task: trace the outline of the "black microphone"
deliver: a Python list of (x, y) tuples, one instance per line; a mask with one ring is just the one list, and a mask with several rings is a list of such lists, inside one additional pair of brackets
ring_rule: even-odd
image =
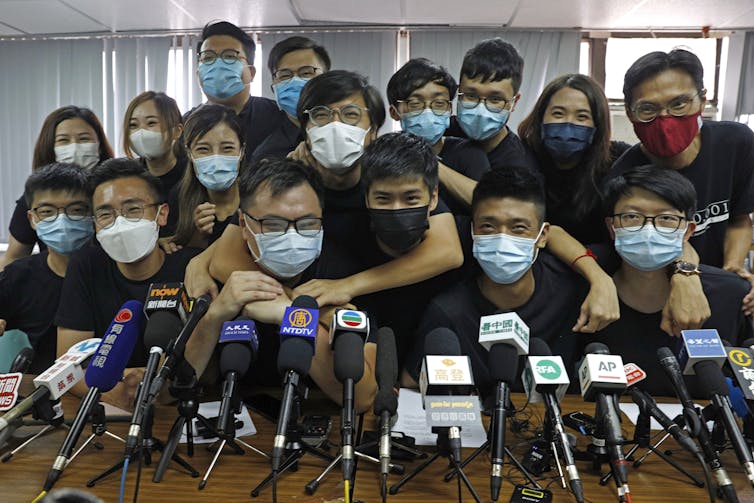
[(727, 502), (738, 502), (735, 488), (724, 467), (717, 452), (711, 442), (706, 425), (694, 403), (683, 379), (679, 363), (672, 351), (666, 347), (662, 347), (657, 350), (657, 355), (659, 362), (666, 374), (681, 404), (684, 408), (683, 415), (690, 434), (696, 438), (700, 445), (706, 462), (715, 475), (718, 487)]
[(343, 480), (348, 481), (352, 480), (354, 465), (354, 454), (353, 450), (354, 436), (354, 384), (362, 378), (364, 370), (364, 342), (360, 335), (355, 333), (344, 333), (334, 340), (334, 372), (337, 380), (343, 384), (343, 399), (341, 421), (341, 449), (342, 457), (341, 464), (343, 475)]
[(388, 475), (391, 456), (391, 417), (397, 413), (398, 399), (396, 392), (398, 377), (397, 349), (393, 330), (387, 327), (381, 327), (377, 333), (377, 349), (375, 375), (378, 386), (378, 390), (374, 402), (374, 412), (379, 418), (380, 433), (379, 454), (381, 474), (384, 480)]
[(650, 395), (639, 388), (633, 386), (629, 388), (629, 392), (634, 402), (638, 407), (640, 412), (646, 413), (657, 421), (663, 428), (668, 433), (685, 449), (692, 454), (701, 456), (702, 452), (694, 440), (675, 422), (664, 413), (657, 405), (655, 401)]
[(491, 476), (490, 483), (492, 500), (497, 502), (502, 484), (502, 469), (505, 453), (505, 427), (506, 413), (505, 406), (509, 399), (510, 385), (515, 382), (518, 369), (518, 353), (516, 347), (503, 343), (498, 343), (491, 346), (488, 354), (489, 362), (488, 366), (491, 378), (496, 384), (495, 404), (492, 413), (492, 423), (490, 443), (491, 449)]
[(21, 349), (14, 359), (7, 373), (22, 373), (22, 374), (27, 372), (32, 362), (35, 355), (33, 348), (26, 346)]
[(224, 322), (218, 343), (222, 348), (220, 354), (220, 370), (225, 379), (223, 386), (223, 393), (218, 414), (217, 431), (221, 434), (229, 433), (232, 429), (233, 413), (239, 404), (233, 403), (237, 394), (236, 390), (238, 382), (247, 373), (250, 366), (256, 359), (258, 347), (258, 338), (254, 321), (240, 317), (231, 322)]

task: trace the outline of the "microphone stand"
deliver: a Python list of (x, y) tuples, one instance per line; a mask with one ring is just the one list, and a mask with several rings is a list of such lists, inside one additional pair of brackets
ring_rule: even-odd
[[(32, 405), (32, 417), (36, 420), (46, 423), (42, 429), (27, 439), (2, 457), (2, 462), (5, 463), (11, 460), (14, 455), (28, 446), (34, 441), (54, 429), (61, 426), (67, 429), (71, 428), (65, 423), (62, 408), (57, 400), (54, 404), (48, 396)], [(9, 432), (8, 436), (11, 435), (14, 428), (10, 425), (8, 428)], [(24, 426), (23, 419), (17, 426)]]

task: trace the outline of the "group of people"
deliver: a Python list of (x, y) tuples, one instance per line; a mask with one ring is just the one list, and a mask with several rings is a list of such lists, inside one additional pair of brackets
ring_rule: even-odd
[[(655, 360), (658, 346), (678, 347), (680, 330), (708, 326), (734, 345), (752, 335), (752, 278), (743, 266), (753, 237), (749, 214), (754, 208), (754, 133), (742, 124), (701, 121), (706, 101), (701, 61), (687, 50), (648, 53), (630, 66), (624, 82), (625, 110), (641, 143), (631, 146), (611, 139), (609, 106), (601, 86), (587, 75), (565, 74), (548, 83), (531, 111), (518, 111), (524, 61), (512, 45), (499, 38), (481, 41), (465, 54), (458, 81), (442, 66), (423, 58), (411, 59), (390, 78), (384, 98), (361, 74), (333, 69), (326, 48), (298, 35), (279, 42), (267, 56), (274, 100), (250, 95), (255, 46), (248, 33), (225, 21), (207, 24), (199, 41), (197, 79), (209, 102), (182, 114), (173, 99), (161, 92), (143, 92), (128, 105), (123, 122), (125, 158), (115, 158), (98, 118), (89, 109), (67, 105), (48, 115), (35, 144), (31, 175), (10, 221), (10, 244), (0, 263), (0, 330), (24, 330), (36, 352), (30, 372), (39, 372), (78, 341), (103, 334), (124, 301), (146, 299), (149, 283), (184, 281), (191, 295), (210, 293), (214, 299), (186, 345), (185, 358), (208, 386), (218, 380), (216, 347), (222, 323), (242, 315), (257, 321), (260, 354), (245, 379), (249, 385), (277, 385), (278, 330), (286, 307), (300, 294), (314, 296), (320, 307), (320, 323), (310, 377), (335, 402), (342, 398), (327, 337), (334, 308), (349, 306), (368, 312), (374, 326), (391, 326), (396, 336), (403, 386), (416, 386), (426, 334), (439, 326), (453, 330), (471, 361), (476, 382), (483, 396), (492, 386), (485, 349), (477, 342), (480, 316), (513, 311), (572, 368), (588, 342), (599, 341), (648, 372), (647, 391), (672, 394)], [(138, 343), (121, 382), (102, 399), (129, 410), (146, 361), (146, 347)], [(369, 336), (364, 347), (365, 374), (356, 386), (356, 408), (366, 410), (375, 396), (375, 344)], [(402, 132), (377, 135), (388, 116), (401, 123)], [(516, 134), (507, 125), (511, 113), (526, 114)]]

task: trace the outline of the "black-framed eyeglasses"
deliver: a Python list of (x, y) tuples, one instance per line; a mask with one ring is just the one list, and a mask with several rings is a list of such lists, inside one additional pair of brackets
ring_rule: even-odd
[(310, 121), (315, 125), (322, 126), (332, 122), (334, 114), (338, 114), (341, 122), (351, 125), (357, 125), (361, 120), (363, 112), (368, 112), (368, 109), (360, 107), (354, 104), (350, 104), (337, 108), (332, 108), (322, 105), (313, 107), (304, 111), (309, 117)]
[(83, 220), (88, 218), (91, 219), (91, 214), (90, 205), (83, 203), (73, 203), (64, 207), (60, 207), (44, 204), (31, 209), (32, 211), (40, 221), (51, 222), (56, 220), (61, 213), (64, 213), (69, 219), (78, 221)]
[(396, 100), (396, 102), (405, 104), (407, 111), (403, 113), (403, 115), (414, 116), (421, 114), (427, 107), (436, 115), (440, 116), (448, 113), (451, 109), (451, 101), (446, 99), (438, 99), (440, 98), (429, 101), (426, 101), (418, 99)]
[(114, 224), (118, 215), (119, 214), (130, 221), (137, 221), (143, 218), (145, 208), (160, 206), (162, 203), (151, 203), (147, 204), (141, 203), (127, 203), (119, 209), (109, 208), (101, 208), (94, 211), (94, 218), (97, 224), (103, 228), (108, 228)]
[(669, 102), (664, 106), (659, 106), (653, 103), (641, 103), (635, 106), (631, 109), (636, 119), (642, 122), (651, 122), (657, 118), (663, 111), (667, 111), (668, 114), (675, 117), (682, 117), (689, 114), (693, 107), (692, 106), (695, 98), (706, 93), (704, 89), (690, 96), (681, 96), (674, 99)]
[(498, 96), (482, 97), (475, 93), (458, 92), (457, 94), (458, 98), (458, 102), (463, 108), (472, 109), (479, 105), (482, 101), (489, 112), (498, 113), (512, 105), (515, 99), (508, 100), (508, 99)]
[(258, 223), (260, 226), (262, 234), (273, 237), (284, 235), (292, 225), (298, 234), (307, 237), (311, 237), (315, 236), (322, 231), (322, 218), (312, 217), (305, 217), (293, 220), (278, 218), (267, 218), (257, 219), (242, 209), (243, 214), (250, 219)]
[(310, 79), (317, 75), (317, 73), (321, 68), (309, 65), (299, 67), (296, 71), (288, 69), (282, 69), (278, 70), (273, 73), (273, 79), (279, 82), (291, 79), (295, 76), (306, 79)]
[(222, 60), (224, 64), (231, 65), (240, 59), (246, 60), (246, 58), (241, 55), (240, 51), (229, 48), (218, 53), (212, 50), (206, 50), (199, 53), (198, 58), (199, 63), (210, 65), (214, 64), (218, 59)]
[(651, 216), (647, 216), (639, 213), (630, 212), (626, 213), (618, 213), (611, 216), (618, 219), (621, 227), (630, 232), (640, 231), (646, 225), (647, 221), (651, 220), (654, 227), (659, 233), (669, 234), (674, 232), (679, 229), (681, 225), (687, 218), (671, 214), (662, 214)]

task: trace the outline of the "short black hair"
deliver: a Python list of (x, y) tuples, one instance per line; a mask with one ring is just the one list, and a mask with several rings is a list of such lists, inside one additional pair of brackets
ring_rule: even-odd
[(217, 35), (226, 35), (236, 39), (241, 43), (243, 48), (249, 65), (254, 65), (255, 52), (256, 46), (251, 36), (235, 25), (226, 21), (215, 21), (205, 25), (202, 31), (201, 37), (197, 44), (196, 55), (200, 54), (202, 45), (207, 38)]
[(24, 197), (28, 208), (32, 208), (32, 205), (35, 193), (44, 190), (59, 191), (71, 193), (81, 193), (88, 197), (87, 171), (83, 168), (75, 164), (67, 163), (57, 163), (57, 162), (40, 167), (29, 176), (25, 184)]
[(365, 150), (360, 162), (361, 166), (361, 183), (366, 193), (375, 181), (387, 179), (396, 179), (409, 177), (422, 179), (431, 193), (438, 185), (438, 160), (431, 146), (422, 138), (407, 132), (397, 132), (384, 134), (372, 142)]
[(545, 221), (546, 200), (542, 179), (528, 169), (521, 167), (505, 167), (505, 168), (486, 172), (479, 181), (473, 192), (471, 210), (473, 215), (478, 205), (484, 200), (491, 199), (511, 198), (521, 201), (534, 203), (540, 224)]
[(91, 169), (88, 174), (89, 197), (93, 195), (97, 187), (104, 183), (114, 180), (124, 178), (139, 178), (145, 181), (149, 187), (150, 191), (155, 203), (160, 203), (164, 202), (161, 195), (163, 188), (160, 179), (150, 173), (145, 165), (134, 159), (122, 158), (114, 158), (106, 161)]
[(604, 211), (605, 216), (610, 216), (614, 214), (616, 204), (621, 197), (630, 196), (633, 188), (639, 188), (652, 193), (667, 202), (679, 211), (683, 212), (688, 220), (692, 219), (696, 209), (697, 197), (694, 185), (686, 177), (674, 170), (662, 168), (651, 165), (644, 165), (629, 169), (621, 174), (607, 180), (603, 189)]
[(648, 79), (666, 70), (675, 69), (683, 71), (691, 76), (699, 93), (703, 92), (703, 66), (698, 57), (692, 52), (682, 49), (674, 49), (667, 53), (660, 51), (651, 52), (637, 59), (626, 72), (624, 79), (623, 93), (625, 103), (630, 106), (633, 101), (633, 92), (636, 87)]
[(517, 94), (521, 86), (524, 61), (513, 45), (498, 37), (481, 41), (466, 53), (463, 60), (461, 71), (461, 77), (466, 77), (470, 79), (481, 78), (482, 82), (495, 81), (500, 81), (511, 78), (513, 90)]
[(292, 36), (277, 43), (270, 51), (267, 64), (271, 74), (273, 74), (277, 71), (280, 60), (287, 54), (299, 50), (304, 50), (309, 49), (313, 51), (320, 60), (323, 66), (322, 71), (325, 72), (329, 71), (331, 64), (331, 59), (326, 49), (311, 39), (301, 36)]
[(321, 177), (317, 171), (299, 161), (287, 158), (267, 158), (252, 164), (249, 169), (241, 171), (238, 182), (241, 210), (248, 206), (251, 200), (261, 186), (269, 186), (273, 198), (288, 190), (305, 183), (310, 185), (316, 194), (321, 208), (324, 208), (324, 187)]
[(415, 58), (410, 60), (399, 69), (390, 79), (387, 86), (387, 97), (388, 101), (391, 105), (395, 105), (399, 100), (406, 100), (416, 90), (431, 82), (435, 83), (448, 89), (449, 99), (453, 100), (457, 91), (457, 84), (455, 80), (445, 68), (425, 58)]
[(343, 70), (333, 70), (312, 78), (303, 88), (300, 97), (297, 108), (297, 117), (304, 131), (309, 118), (305, 111), (316, 106), (327, 105), (340, 101), (355, 93), (361, 93), (367, 107), (373, 130), (378, 130), (384, 123), (386, 116), (385, 106), (379, 91), (374, 87), (370, 85), (365, 77), (354, 72)]

